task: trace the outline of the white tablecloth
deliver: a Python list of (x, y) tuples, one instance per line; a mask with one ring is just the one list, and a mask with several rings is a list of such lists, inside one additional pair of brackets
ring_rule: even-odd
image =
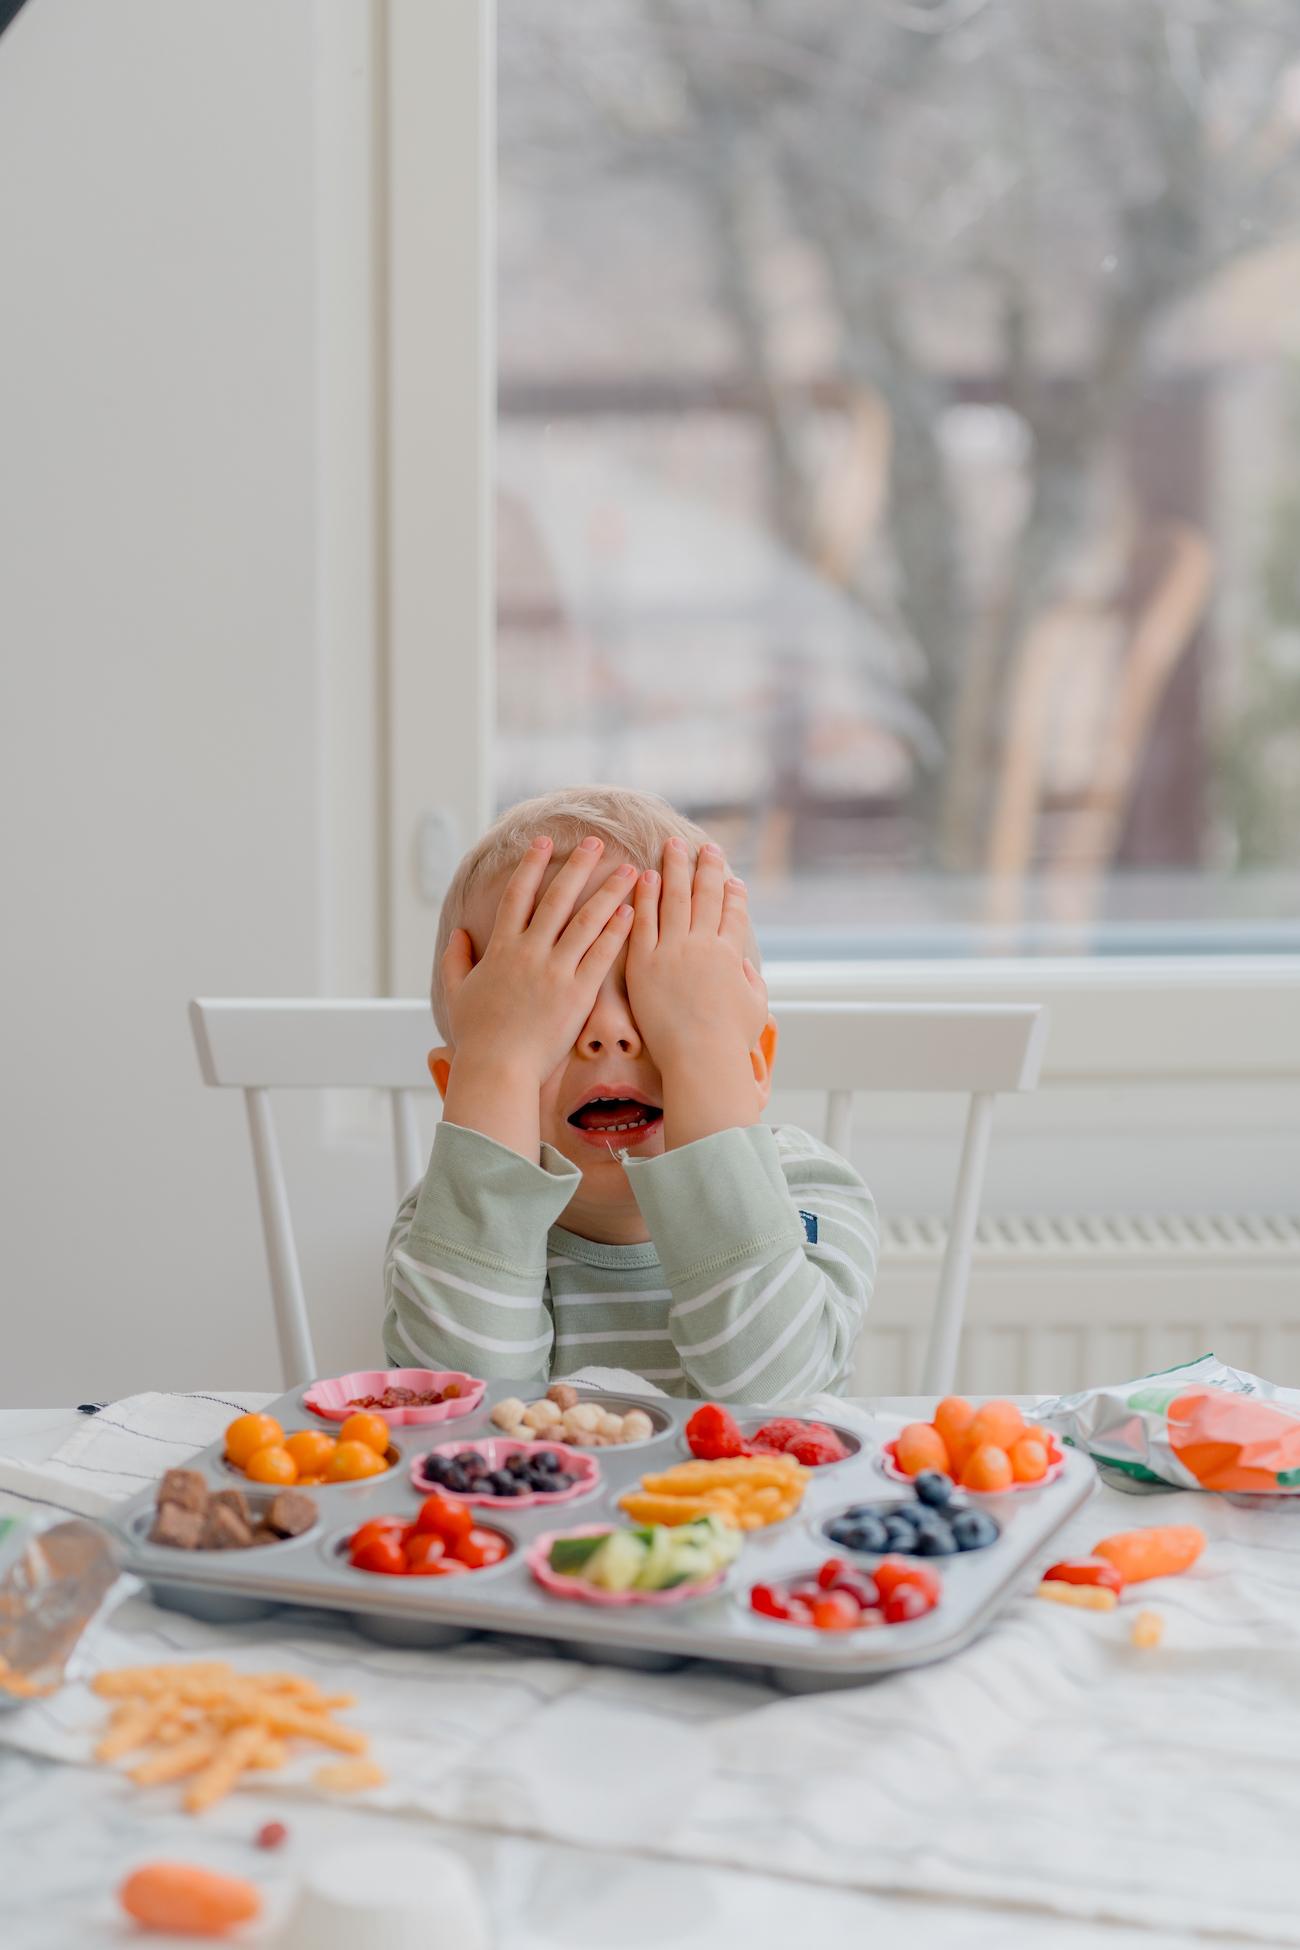
[[(1141, 1653), (1128, 1642), (1131, 1605), (1104, 1616), (1019, 1600), (979, 1643), (946, 1663), (848, 1692), (787, 1699), (756, 1680), (700, 1665), (669, 1676), (622, 1673), (540, 1653), (526, 1643), (482, 1641), (439, 1654), (378, 1650), (327, 1613), (288, 1614), (246, 1627), (211, 1628), (128, 1595), (95, 1635), (97, 1665), (216, 1655), (251, 1668), (285, 1664), (361, 1694), (358, 1712), (391, 1779), (372, 1801), (466, 1830), (534, 1838), (584, 1851), (750, 1872), (832, 1889), (948, 1898), (1182, 1933), (1234, 1933), (1253, 1941), (1300, 1944), (1300, 1871), (1291, 1838), (1300, 1815), (1300, 1510), (1240, 1509), (1221, 1498), (1174, 1493), (1135, 1498), (1102, 1488), (1053, 1548), (1082, 1551), (1107, 1531), (1148, 1523), (1199, 1521), (1212, 1543), (1195, 1571), (1150, 1589), (1168, 1629), (1160, 1650)], [(92, 1511), (213, 1437), (243, 1399), (142, 1396), (90, 1418), (50, 1457), (0, 1458), (0, 1499)], [(0, 1722), (0, 1741), (30, 1754), (85, 1764), (99, 1705), (76, 1686)], [(285, 1798), (279, 1782), (249, 1791)], [(105, 1791), (139, 1796), (116, 1781)]]

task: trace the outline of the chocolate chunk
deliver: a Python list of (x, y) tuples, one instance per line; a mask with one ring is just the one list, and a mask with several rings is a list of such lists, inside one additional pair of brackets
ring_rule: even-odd
[(211, 1492), (210, 1506), (220, 1506), (231, 1510), (243, 1524), (251, 1529), (254, 1522), (245, 1493), (236, 1487)]
[(299, 1535), (312, 1527), (317, 1517), (316, 1505), (310, 1497), (298, 1491), (284, 1490), (275, 1495), (266, 1513), (265, 1522), (270, 1529), (285, 1538)]
[(160, 1507), (169, 1504), (191, 1512), (202, 1513), (206, 1508), (208, 1497), (207, 1485), (199, 1472), (181, 1468), (172, 1468), (164, 1474), (157, 1492), (157, 1501)]
[(252, 1540), (251, 1525), (234, 1510), (214, 1498), (210, 1505), (201, 1535), (199, 1548), (207, 1550), (240, 1549), (248, 1547)]
[(147, 1541), (158, 1545), (187, 1550), (198, 1549), (205, 1519), (199, 1512), (186, 1509), (173, 1501), (159, 1504)]

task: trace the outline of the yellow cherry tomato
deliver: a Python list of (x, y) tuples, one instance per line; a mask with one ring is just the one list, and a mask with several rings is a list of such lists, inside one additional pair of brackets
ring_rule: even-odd
[(298, 1477), (298, 1469), (292, 1456), (283, 1445), (273, 1444), (257, 1450), (249, 1459), (245, 1466), (245, 1473), (251, 1481), (282, 1486), (295, 1484)]
[(237, 1467), (245, 1468), (250, 1458), (260, 1449), (284, 1443), (284, 1432), (278, 1421), (268, 1415), (249, 1413), (239, 1417), (228, 1426), (225, 1433), (226, 1455)]
[(294, 1432), (284, 1440), (283, 1446), (292, 1457), (299, 1472), (300, 1480), (307, 1475), (319, 1475), (323, 1473), (336, 1446), (336, 1438), (323, 1431), (308, 1429)]
[(365, 1444), (381, 1456), (385, 1455), (389, 1444), (389, 1428), (380, 1415), (368, 1411), (357, 1411), (346, 1418), (338, 1435), (341, 1441), (355, 1441)]
[(328, 1482), (357, 1480), (382, 1473), (389, 1465), (367, 1443), (351, 1440), (340, 1440), (324, 1472)]

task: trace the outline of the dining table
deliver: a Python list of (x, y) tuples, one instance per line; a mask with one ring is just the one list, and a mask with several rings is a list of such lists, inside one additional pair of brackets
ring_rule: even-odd
[[(1239, 1499), (1171, 1490), (1135, 1495), (1101, 1479), (1047, 1553), (1077, 1555), (1106, 1533), (1156, 1522), (1198, 1522), (1209, 1542), (1193, 1570), (1143, 1589), (1164, 1628), (1157, 1646), (1135, 1645), (1129, 1600), (1107, 1613), (1041, 1603), (1029, 1580), (977, 1641), (945, 1660), (846, 1689), (791, 1697), (760, 1670), (691, 1662), (671, 1672), (625, 1671), (520, 1638), (478, 1637), (441, 1651), (384, 1647), (360, 1638), (340, 1614), (287, 1608), (259, 1621), (217, 1626), (161, 1607), (134, 1578), (123, 1576), (88, 1632), (64, 1687), (0, 1716), (0, 1942), (6, 1950), (119, 1950), (137, 1936), (116, 1902), (123, 1876), (146, 1860), (183, 1860), (258, 1882), (266, 1907), (237, 1940), (268, 1947), (311, 1864), (359, 1841), (433, 1841), (456, 1852), (477, 1878), (500, 1950), (707, 1950), (886, 1944), (935, 1950), (1154, 1950), (1300, 1941), (1300, 1498)], [(92, 1757), (97, 1705), (85, 1675), (106, 1666), (221, 1657), (248, 1671), (288, 1667), (353, 1694), (388, 1781), (363, 1796), (328, 1797), (300, 1778), (256, 1775), (200, 1818), (182, 1813), (175, 1790), (139, 1787)], [(143, 1483), (213, 1440), (230, 1413), (261, 1408), (271, 1391), (217, 1388), (209, 1392), (143, 1393), (112, 1404), (0, 1410), (0, 1516), (104, 1518)], [(890, 1396), (843, 1405), (876, 1442), (933, 1410), (932, 1400)], [(271, 1819), (287, 1830), (281, 1847), (258, 1848), (257, 1833)], [(429, 1950), (455, 1950), (439, 1931), (433, 1891)], [(149, 1945), (194, 1941), (150, 1933)]]

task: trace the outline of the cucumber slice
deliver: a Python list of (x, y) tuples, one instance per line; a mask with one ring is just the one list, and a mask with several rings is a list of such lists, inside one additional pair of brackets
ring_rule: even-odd
[(552, 1544), (549, 1555), (550, 1568), (559, 1575), (578, 1575), (611, 1533), (598, 1533), (591, 1536), (559, 1538)]

